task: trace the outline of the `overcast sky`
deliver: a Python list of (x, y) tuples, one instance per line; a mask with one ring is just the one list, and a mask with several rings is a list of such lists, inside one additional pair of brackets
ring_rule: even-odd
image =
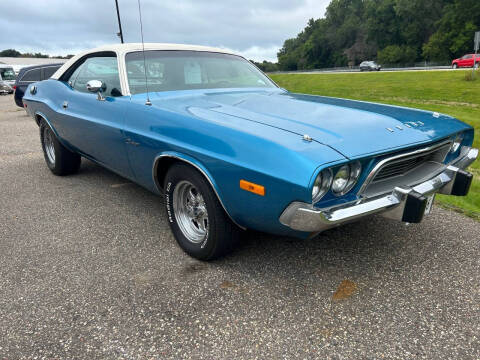
[[(251, 59), (276, 61), (276, 54), (285, 39), (296, 36), (307, 24), (308, 19), (323, 17), (329, 0), (141, 0), (144, 25), (145, 42), (168, 42), (207, 45), (227, 48), (237, 51)], [(115, 35), (118, 29), (114, 0), (18, 0), (14, 1), (0, 0), (0, 49), (14, 48), (23, 52), (41, 52), (53, 55), (59, 54), (64, 55), (101, 45), (120, 41)], [(137, 0), (119, 0), (125, 42), (137, 42), (141, 41), (139, 25)]]

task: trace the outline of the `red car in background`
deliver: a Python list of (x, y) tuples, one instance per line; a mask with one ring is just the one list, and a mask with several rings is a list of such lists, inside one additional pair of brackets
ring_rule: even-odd
[(452, 68), (457, 69), (455, 68), (468, 67), (472, 67), (479, 68), (480, 64), (480, 54), (474, 55), (476, 54), (467, 54), (460, 58), (452, 61)]

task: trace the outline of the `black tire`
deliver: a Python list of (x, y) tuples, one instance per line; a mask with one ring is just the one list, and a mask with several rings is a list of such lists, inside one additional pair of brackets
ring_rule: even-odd
[(480, 63), (476, 62), (478, 63), (475, 63), (474, 68), (475, 69), (479, 69), (480, 65)]
[[(240, 230), (229, 218), (211, 187), (203, 175), (189, 165), (179, 163), (171, 166), (165, 178), (164, 186), (165, 192), (165, 203), (167, 215), (167, 219), (174, 236), (180, 246), (186, 253), (195, 258), (206, 261), (213, 260), (229, 253), (237, 245), (240, 235)], [(206, 234), (197, 243), (190, 240), (186, 234), (181, 228), (183, 225), (178, 223), (181, 219), (180, 208), (178, 215), (175, 210), (180, 206), (177, 199), (183, 186), (188, 183), (193, 186), (197, 193), (201, 195), (204, 206), (207, 211), (207, 226)], [(175, 192), (177, 186), (179, 189)]]
[(458, 68), (458, 64), (454, 63), (456, 64), (453, 64), (452, 67), (453, 69), (457, 69)]
[[(39, 125), (40, 131), (40, 138), (45, 160), (48, 167), (52, 173), (59, 176), (63, 176), (75, 173), (79, 170), (81, 163), (81, 156), (69, 150), (61, 144), (48, 124), (43, 119)], [(53, 156), (48, 154), (47, 147), (53, 154)]]

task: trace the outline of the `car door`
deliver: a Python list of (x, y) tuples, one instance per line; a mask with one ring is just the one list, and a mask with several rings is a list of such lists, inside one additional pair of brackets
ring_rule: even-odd
[[(68, 80), (67, 90), (63, 102), (64, 113), (63, 117), (62, 132), (65, 139), (83, 154), (107, 167), (128, 178), (132, 178), (132, 173), (128, 161), (125, 147), (124, 124), (126, 106), (129, 102), (129, 98), (122, 95), (117, 60), (115, 53), (103, 53), (90, 55), (72, 74)], [(90, 92), (87, 88), (87, 83), (92, 80), (97, 80), (103, 83), (101, 95)]]
[(465, 63), (465, 67), (473, 67), (474, 59), (473, 55), (467, 55), (467, 57)]
[(471, 66), (470, 63), (472, 60), (472, 55), (466, 55), (461, 59), (460, 64), (460, 66), (463, 67), (467, 67)]

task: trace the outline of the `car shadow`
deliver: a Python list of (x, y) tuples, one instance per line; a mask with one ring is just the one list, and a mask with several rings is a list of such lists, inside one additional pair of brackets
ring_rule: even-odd
[(169, 242), (161, 245), (173, 248), (175, 252), (180, 253), (180, 258), (185, 267), (185, 273), (189, 274), (214, 269), (228, 272), (232, 278), (242, 278), (246, 272), (250, 278), (262, 282), (268, 279), (275, 281), (281, 278), (286, 281), (294, 280), (295, 282), (310, 281), (313, 271), (323, 279), (330, 277), (334, 279), (355, 278), (367, 273), (398, 273), (399, 269), (410, 269), (436, 251), (437, 243), (431, 241), (431, 225), (428, 220), (421, 224), (410, 225), (376, 216), (372, 216), (344, 226), (328, 230), (312, 238), (305, 240), (250, 231), (243, 233), (240, 245), (230, 255), (205, 265), (183, 253), (181, 249), (177, 246), (168, 226), (162, 198), (120, 176), (89, 161), (83, 161), (81, 170), (75, 179), (106, 185), (110, 187), (120, 199), (118, 204), (128, 204), (128, 209), (123, 209), (134, 214), (142, 213), (146, 221), (158, 223), (158, 230), (169, 234), (159, 240)]

